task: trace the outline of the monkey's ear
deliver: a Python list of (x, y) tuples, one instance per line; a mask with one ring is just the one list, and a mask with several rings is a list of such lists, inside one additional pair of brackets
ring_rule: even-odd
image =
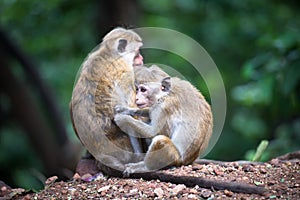
[(162, 87), (162, 91), (164, 92), (168, 92), (170, 90), (171, 86), (171, 77), (166, 77), (162, 79), (161, 83)]
[(118, 42), (118, 48), (117, 46), (118, 52), (122, 53), (126, 51), (125, 50), (127, 45), (127, 40), (125, 39), (120, 39)]

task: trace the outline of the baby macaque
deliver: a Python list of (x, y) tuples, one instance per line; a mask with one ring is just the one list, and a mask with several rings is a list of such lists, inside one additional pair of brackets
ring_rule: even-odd
[[(134, 137), (149, 138), (153, 139), (143, 161), (135, 163), (126, 164), (126, 168), (123, 174), (139, 173), (157, 170), (169, 166), (178, 166), (190, 164), (204, 151), (207, 146), (212, 133), (212, 129), (213, 123), (211, 110), (209, 105), (199, 91), (188, 82), (177, 78), (166, 77), (159, 82), (146, 82), (137, 86), (136, 103), (139, 109), (120, 106), (116, 106), (116, 110), (120, 113), (115, 115), (115, 123), (125, 132), (131, 131), (131, 133)], [(145, 116), (149, 115), (150, 119), (150, 123), (145, 123), (132, 117), (136, 115)]]
[[(146, 180), (158, 179), (162, 181), (178, 184), (184, 184), (189, 187), (193, 187), (197, 185), (201, 187), (222, 190), (227, 189), (235, 192), (263, 194), (267, 191), (262, 187), (258, 187), (247, 184), (235, 182), (227, 182), (215, 180), (211, 180), (204, 177), (178, 176), (161, 172), (156, 170), (171, 166), (177, 166), (190, 164), (204, 151), (207, 146), (212, 133), (212, 115), (210, 107), (199, 91), (188, 82), (175, 78), (171, 78), (158, 67), (153, 66), (149, 68), (141, 67), (135, 68), (137, 86), (136, 103), (139, 108), (133, 108), (117, 105), (116, 110), (115, 121), (120, 128), (125, 132), (130, 131), (136, 137), (141, 137), (145, 140), (150, 140), (150, 145), (143, 161), (127, 164), (123, 173), (124, 177), (135, 178), (142, 178)], [(150, 118), (149, 120), (140, 120), (141, 117)], [(131, 116), (140, 116), (136, 119)]]

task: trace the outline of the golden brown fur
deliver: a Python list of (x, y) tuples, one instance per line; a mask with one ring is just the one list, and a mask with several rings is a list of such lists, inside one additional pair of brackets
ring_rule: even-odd
[(128, 135), (123, 133), (113, 122), (114, 114), (114, 107), (118, 104), (130, 106), (134, 106), (135, 91), (134, 82), (133, 61), (138, 52), (139, 48), (142, 44), (141, 39), (137, 34), (132, 31), (119, 28), (112, 31), (105, 36), (100, 46), (97, 50), (90, 54), (82, 66), (78, 80), (73, 91), (71, 105), (71, 114), (74, 128), (80, 140), (87, 149), (97, 160), (101, 169), (106, 170), (106, 166), (121, 171), (124, 169), (124, 164), (137, 159), (132, 153), (132, 147)]
[[(139, 121), (126, 114), (134, 115), (134, 114), (142, 111), (138, 109), (126, 108), (119, 107), (120, 114), (115, 115), (115, 120), (119, 127), (125, 132), (134, 129), (137, 137), (153, 138), (152, 142), (144, 160), (139, 163), (133, 163), (127, 164), (126, 173), (131, 173), (142, 172), (160, 169), (167, 166), (173, 165), (178, 166), (190, 164), (206, 149), (212, 133), (212, 115), (210, 107), (200, 92), (188, 82), (177, 78), (171, 78), (167, 85), (170, 84), (169, 91), (165, 92), (161, 90), (163, 83), (157, 82), (144, 82), (145, 88), (149, 88), (150, 93), (144, 93), (149, 105), (150, 124)], [(166, 75), (161, 73), (158, 77), (163, 77)], [(140, 95), (139, 90), (137, 95)], [(154, 105), (152, 102), (154, 98)]]

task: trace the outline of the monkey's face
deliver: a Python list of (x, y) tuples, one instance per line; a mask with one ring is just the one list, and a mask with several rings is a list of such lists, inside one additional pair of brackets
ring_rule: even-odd
[(152, 91), (151, 91), (150, 87), (144, 84), (141, 84), (137, 86), (136, 101), (137, 106), (141, 109), (143, 108), (152, 106), (153, 102), (152, 101), (153, 98), (151, 98), (152, 94), (151, 96)]
[(168, 78), (164, 78), (161, 82), (150, 82), (143, 84), (137, 85), (136, 102), (137, 106), (142, 109), (143, 108), (150, 107), (157, 103), (164, 97), (169, 94), (170, 88), (171, 86), (170, 77), (166, 77)]
[(140, 49), (142, 45), (143, 45), (142, 40), (138, 34), (131, 30), (127, 30), (122, 28), (116, 28), (105, 36), (103, 40), (103, 44), (109, 49), (111, 54), (118, 58), (120, 57), (124, 58), (129, 65), (134, 66), (138, 66), (143, 65), (143, 58), (140, 53)]
[(143, 59), (142, 55), (141, 55), (139, 50), (137, 50), (136, 53), (135, 58), (134, 56), (133, 66), (142, 66), (143, 64)]
[(115, 42), (115, 50), (118, 58), (119, 56), (123, 57), (126, 60), (129, 65), (134, 66), (139, 66), (143, 65), (143, 58), (141, 54), (140, 53), (140, 47), (141, 47), (143, 43), (141, 41), (137, 40), (132, 40), (132, 38), (129, 39), (124, 37), (119, 39)]
[(133, 66), (142, 66), (143, 64), (143, 58), (141, 54), (140, 53), (140, 49), (143, 44), (141, 40), (137, 40), (137, 37), (136, 40), (131, 40), (128, 42), (127, 43), (126, 47), (123, 48), (125, 48), (124, 52), (119, 52), (122, 54), (126, 57), (131, 61)]

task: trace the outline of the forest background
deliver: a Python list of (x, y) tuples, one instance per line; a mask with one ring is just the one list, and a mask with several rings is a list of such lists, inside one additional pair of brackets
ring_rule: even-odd
[[(13, 186), (40, 189), (45, 178), (53, 174), (58, 174), (68, 177), (71, 173), (68, 169), (74, 169), (79, 153), (78, 149), (79, 143), (73, 131), (68, 108), (77, 71), (87, 54), (100, 42), (103, 35), (116, 26), (127, 25), (132, 28), (141, 27), (161, 27), (176, 30), (194, 39), (205, 48), (217, 66), (224, 81), (227, 97), (227, 109), (225, 125), (217, 143), (206, 158), (221, 160), (237, 160), (244, 159), (251, 160), (258, 145), (263, 140), (267, 140), (269, 145), (262, 155), (262, 162), (274, 157), (300, 148), (300, 7), (298, 1), (265, 1), (253, 0), (239, 1), (235, 0), (221, 1), (172, 0), (155, 1), (151, 0), (119, 1), (43, 0), (20, 1), (2, 0), (0, 4), (0, 80), (0, 179)], [(146, 50), (142, 52), (146, 60), (151, 60), (173, 67), (204, 94), (208, 101), (210, 101), (206, 85), (201, 76), (195, 76), (195, 70), (186, 60), (169, 52)]]

